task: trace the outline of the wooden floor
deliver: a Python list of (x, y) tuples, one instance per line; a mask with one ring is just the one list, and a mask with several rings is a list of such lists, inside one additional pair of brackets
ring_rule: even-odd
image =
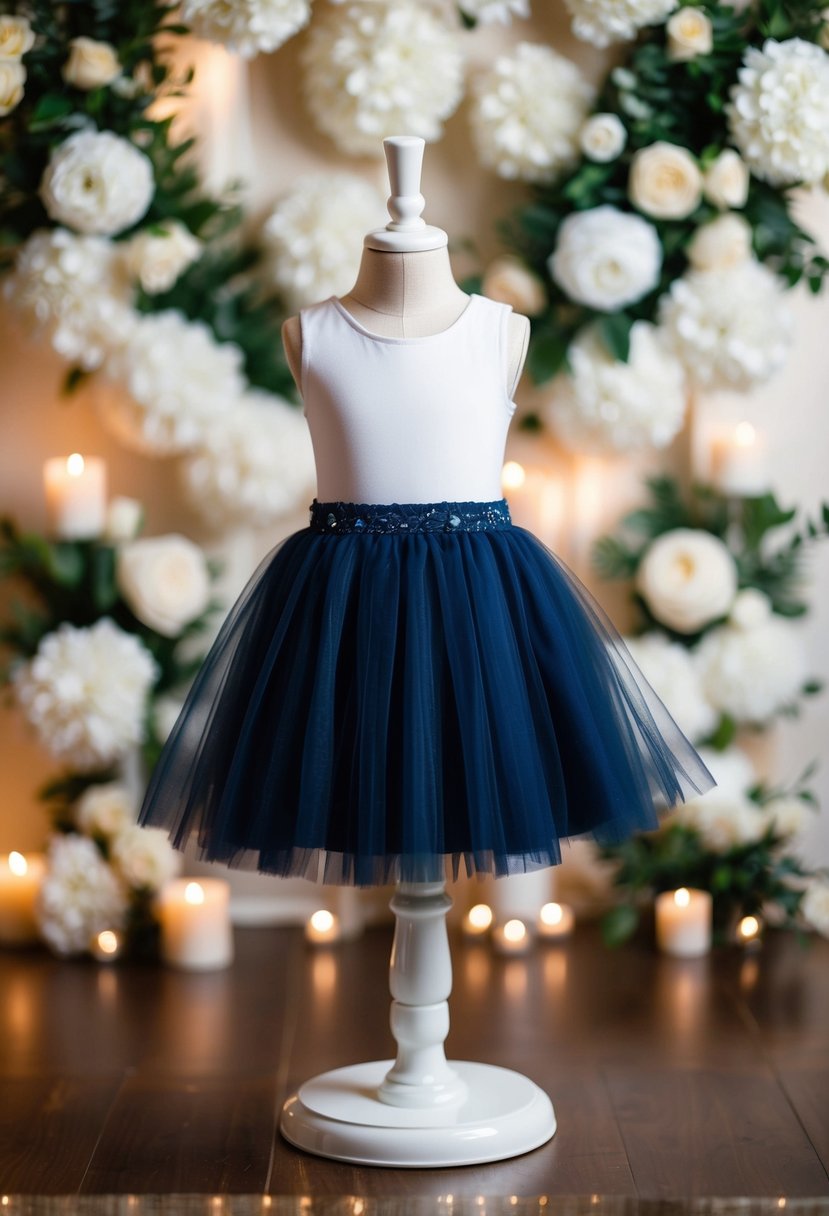
[(565, 947), (539, 948), (528, 960), (494, 958), (484, 947), (453, 942), (455, 977), (450, 1055), (520, 1068), (549, 1091), (560, 1128), (546, 1147), (504, 1164), (455, 1170), (393, 1171), (334, 1164), (294, 1151), (274, 1132), (281, 1102), (299, 1081), (329, 1067), (389, 1055), (386, 985), (390, 932), (379, 928), (336, 950), (313, 953), (294, 929), (237, 930), (237, 962), (228, 972), (198, 975), (133, 964), (110, 968), (56, 961), (44, 953), (0, 953), (0, 1189), (5, 1195), (228, 1194), (298, 1196), (429, 1197), (589, 1196), (656, 1200), (738, 1196), (790, 1201), (829, 1197), (829, 942), (819, 939), (806, 951), (790, 935), (774, 934), (759, 956), (727, 950), (703, 960), (668, 960), (643, 943), (610, 953), (591, 926), (583, 926)]

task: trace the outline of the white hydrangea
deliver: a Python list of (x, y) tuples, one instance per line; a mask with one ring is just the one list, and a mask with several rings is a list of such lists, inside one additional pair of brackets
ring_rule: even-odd
[(167, 831), (160, 828), (143, 828), (135, 823), (123, 828), (111, 844), (111, 858), (114, 868), (129, 888), (139, 891), (157, 892), (180, 871), (181, 855), (172, 848)]
[(93, 370), (100, 366), (110, 349), (126, 339), (135, 321), (129, 284), (121, 273), (111, 243), (102, 238), (79, 236), (61, 228), (50, 230), (38, 230), (30, 236), (19, 251), (13, 273), (7, 278), (4, 288), (5, 297), (33, 333), (49, 341), (57, 353), (87, 370)]
[(164, 744), (171, 733), (183, 709), (183, 699), (167, 694), (158, 697), (154, 702), (152, 709), (152, 718), (155, 738), (159, 742)]
[(168, 220), (152, 228), (138, 232), (127, 244), (124, 255), (127, 272), (135, 279), (148, 294), (155, 294), (169, 290), (184, 271), (200, 257), (203, 244), (180, 221)]
[(189, 322), (176, 310), (141, 316), (126, 342), (111, 354), (104, 368), (115, 390), (99, 394), (98, 403), (105, 425), (129, 448), (152, 455), (174, 454), (190, 449), (203, 439), (206, 431), (241, 396), (244, 385), (241, 350), (233, 343), (216, 343), (211, 330), (202, 322)]
[(721, 751), (708, 747), (700, 747), (697, 753), (713, 777), (718, 791), (723, 794), (747, 799), (750, 791), (757, 783), (757, 775), (755, 767), (748, 755), (737, 746), (731, 746)]
[(599, 47), (634, 38), (641, 28), (663, 22), (677, 8), (678, 0), (565, 0), (572, 17), (572, 28), (576, 36)]
[(456, 36), (423, 5), (413, 0), (352, 0), (344, 5), (333, 5), (314, 22), (303, 57), (305, 72), (304, 88), (308, 107), (319, 128), (332, 138), (341, 151), (354, 155), (382, 155), (382, 138), (402, 131), (434, 142), (442, 136), (442, 123), (456, 110), (463, 93), (463, 59)]
[(710, 389), (726, 388), (746, 390), (770, 378), (784, 363), (790, 346), (793, 324), (792, 314), (785, 300), (782, 285), (770, 269), (751, 258), (729, 266), (708, 270), (691, 270), (673, 283), (660, 302), (660, 320), (675, 351), (696, 383)]
[(363, 237), (367, 231), (383, 226), (387, 219), (385, 201), (378, 190), (356, 175), (347, 173), (320, 173), (301, 178), (292, 190), (278, 202), (264, 226), (263, 237), (270, 256), (271, 274), (289, 309), (298, 309), (331, 296), (345, 294), (353, 284), (358, 270)]
[(829, 170), (829, 55), (819, 45), (797, 38), (781, 42), (768, 38), (761, 48), (749, 47), (745, 52), (737, 83), (732, 87), (727, 112), (732, 137), (744, 159), (757, 177), (779, 186), (802, 182), (812, 184), (821, 181)]
[(640, 299), (657, 285), (662, 262), (662, 247), (655, 226), (639, 216), (623, 212), (609, 204), (574, 213), (566, 217), (559, 228), (555, 250), (547, 261), (552, 278), (572, 300), (601, 311), (614, 311)]
[(193, 507), (214, 525), (240, 524), (267, 526), (309, 499), (315, 483), (315, 466), (308, 427), (300, 411), (279, 398), (262, 392), (250, 392), (210, 428), (202, 445), (181, 463), (181, 474), (185, 492)]
[(109, 839), (115, 836), (135, 821), (135, 809), (132, 797), (127, 789), (122, 785), (114, 783), (92, 785), (82, 794), (75, 805), (74, 812), (75, 823), (79, 830), (87, 835), (98, 836)]
[(640, 637), (625, 639), (634, 661), (687, 738), (695, 742), (709, 735), (717, 725), (718, 715), (705, 697), (698, 670), (687, 648), (655, 630)]
[(38, 901), (38, 920), (42, 936), (53, 951), (62, 956), (70, 956), (86, 952), (96, 934), (106, 929), (119, 929), (123, 927), (127, 911), (127, 898), (125, 890), (93, 841), (76, 833), (53, 837), (47, 855), (47, 870)]
[(513, 17), (528, 18), (530, 14), (530, 7), (529, 0), (458, 0), (458, 6), (465, 15), (484, 24), (498, 22), (509, 25)]
[(661, 624), (680, 634), (693, 634), (730, 612), (737, 593), (738, 576), (734, 557), (724, 542), (709, 532), (701, 529), (677, 528), (661, 534), (646, 549), (638, 568), (636, 580), (637, 588), (652, 615)]
[(717, 853), (724, 852), (734, 847), (757, 840), (762, 836), (765, 829), (764, 819), (759, 806), (745, 796), (717, 787), (679, 807), (675, 813), (674, 821), (682, 823), (697, 830), (707, 847)]
[(704, 638), (697, 649), (696, 658), (706, 694), (714, 706), (740, 723), (763, 724), (796, 698), (806, 676), (805, 654), (800, 633), (790, 621), (772, 615), (765, 621), (747, 629), (731, 623), (714, 630)]
[(44, 745), (56, 759), (70, 761), (75, 769), (87, 770), (111, 764), (143, 739), (146, 699), (158, 672), (154, 659), (138, 638), (121, 630), (110, 618), (103, 618), (87, 629), (65, 623), (43, 638), (34, 657), (14, 670), (14, 683), (18, 702)]
[(829, 938), (829, 881), (823, 880), (818, 880), (810, 883), (805, 892), (800, 905), (800, 911), (806, 922), (824, 936)]
[(543, 415), (558, 438), (570, 449), (600, 452), (636, 450), (645, 447), (665, 447), (681, 429), (686, 407), (686, 390), (683, 368), (664, 347), (655, 328), (641, 320), (632, 326), (629, 360), (625, 362), (618, 361), (609, 353), (596, 326), (583, 330), (570, 345), (568, 356), (571, 370), (558, 376), (553, 383)]
[(579, 145), (579, 137), (594, 96), (593, 89), (573, 63), (548, 47), (524, 42), (518, 45), (511, 53), (499, 55), (490, 69), (478, 76), (474, 83), (470, 123), (480, 162), (504, 178), (537, 182), (550, 180), (564, 167), (575, 161)]
[(109, 131), (82, 130), (71, 136), (53, 150), (40, 186), (40, 195), (48, 215), (59, 224), (82, 233), (109, 236), (115, 235), (134, 225), (146, 212), (154, 195), (155, 186), (152, 163), (147, 156), (127, 140)]
[(262, 52), (273, 52), (306, 25), (310, 17), (310, 0), (183, 0), (181, 7), (181, 18), (198, 37), (223, 44), (230, 50), (246, 58), (251, 58)]

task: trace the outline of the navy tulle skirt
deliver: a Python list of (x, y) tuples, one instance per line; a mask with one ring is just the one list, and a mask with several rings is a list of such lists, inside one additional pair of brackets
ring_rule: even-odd
[(286, 538), (263, 560), (220, 629), (152, 775), (139, 822), (166, 828), (179, 848), (193, 835), (201, 857), (271, 873), (361, 885), (442, 878), (446, 866), (499, 875), (553, 865), (561, 860), (560, 840), (585, 836), (608, 843), (657, 826), (657, 810), (711, 787), (711, 775), (636, 667), (620, 639), (581, 584), (531, 532), (512, 524), (504, 499), (491, 502), (373, 505), (313, 502), (310, 526)]

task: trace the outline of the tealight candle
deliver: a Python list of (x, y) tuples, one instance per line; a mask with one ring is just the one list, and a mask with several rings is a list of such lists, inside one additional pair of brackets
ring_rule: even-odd
[(749, 421), (740, 421), (731, 433), (714, 439), (712, 450), (712, 460), (715, 486), (724, 494), (733, 497), (758, 497), (767, 493), (770, 487), (769, 481), (767, 447), (765, 439)]
[(106, 466), (102, 459), (74, 453), (66, 458), (51, 458), (44, 464), (44, 490), (52, 528), (58, 537), (64, 539), (87, 539), (102, 535), (105, 526), (107, 506), (106, 501)]
[(537, 919), (536, 930), (538, 935), (547, 940), (558, 940), (568, 937), (573, 931), (575, 919), (572, 907), (555, 902), (551, 902), (542, 906)]
[(515, 918), (495, 928), (492, 935), (493, 946), (497, 952), (509, 955), (518, 955), (526, 953), (530, 949), (532, 942), (532, 938), (524, 922)]
[(93, 957), (98, 961), (104, 963), (111, 963), (116, 961), (123, 953), (125, 942), (123, 934), (115, 930), (105, 929), (93, 936), (89, 949)]
[(339, 918), (329, 910), (319, 909), (312, 914), (305, 927), (305, 937), (308, 942), (314, 945), (324, 945), (336, 943), (341, 940), (341, 931)]
[(46, 869), (44, 856), (40, 854), (29, 854), (25, 856), (19, 852), (13, 851), (7, 856), (0, 857), (0, 945), (27, 945), (36, 942), (39, 936), (36, 914), (36, 906)]
[(759, 917), (752, 915), (748, 915), (741, 918), (738, 923), (736, 933), (737, 942), (747, 949), (756, 949), (761, 945), (763, 925)]
[(233, 939), (229, 914), (229, 884), (222, 879), (201, 878), (197, 880), (177, 879), (167, 884), (160, 894), (157, 907), (161, 931), (161, 957), (167, 964), (184, 969), (197, 970), (219, 969), (229, 966), (233, 958)]
[(465, 915), (462, 921), (462, 931), (465, 936), (472, 938), (481, 938), (489, 932), (493, 922), (493, 911), (487, 904), (480, 903), (473, 906)]
[(713, 900), (710, 892), (682, 887), (674, 891), (664, 892), (657, 896), (655, 907), (657, 945), (665, 953), (679, 957), (697, 957), (710, 951), (712, 932)]

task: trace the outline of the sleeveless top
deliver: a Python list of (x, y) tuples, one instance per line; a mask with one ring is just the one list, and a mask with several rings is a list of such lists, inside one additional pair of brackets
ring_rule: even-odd
[(506, 388), (509, 372), (508, 319), (511, 307), (473, 294), (463, 312), (446, 330), (428, 336), (408, 338), (385, 337), (366, 330), (335, 297), (300, 311), (302, 346), (301, 391), (315, 456), (318, 499), (327, 502), (390, 503), (491, 501), (502, 498), (501, 475), (508, 428), (516, 407)]

